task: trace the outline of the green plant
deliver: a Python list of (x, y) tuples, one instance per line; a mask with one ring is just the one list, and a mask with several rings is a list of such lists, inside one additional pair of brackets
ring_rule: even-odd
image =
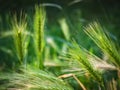
[(114, 64), (117, 68), (120, 68), (120, 60), (119, 51), (118, 50), (120, 49), (116, 48), (116, 46), (114, 42), (113, 42), (108, 34), (105, 30), (99, 23), (95, 22), (94, 23), (87, 25), (89, 26), (85, 28), (86, 30), (85, 31), (88, 36), (96, 43), (99, 48), (100, 46), (100, 48), (104, 53), (108, 55), (108, 57), (110, 57), (109, 61)]
[(73, 41), (71, 46), (68, 49), (67, 56), (65, 53), (65, 58), (63, 58), (73, 62), (74, 61), (78, 62), (82, 70), (81, 74), (84, 70), (84, 74), (86, 78), (86, 74), (87, 72), (87, 77), (92, 78), (93, 81), (97, 82), (98, 89), (106, 90), (110, 89), (111, 90), (116, 90), (117, 86), (116, 84), (120, 80), (115, 80), (116, 76), (117, 78), (118, 79), (119, 75), (119, 74), (109, 76), (109, 73), (113, 73), (111, 72), (116, 71), (118, 74), (119, 72), (119, 52), (117, 48), (116, 47), (115, 43), (111, 40), (109, 35), (107, 34), (109, 33), (104, 32), (101, 26), (97, 22), (90, 24), (85, 28), (87, 30), (85, 31), (95, 43), (100, 47), (104, 54), (107, 53), (108, 56), (110, 61), (106, 61), (100, 58), (94, 54), (87, 50), (81, 46), (80, 46), (74, 41)]
[(34, 24), (34, 35), (33, 40), (34, 38), (34, 44), (36, 56), (37, 57), (36, 60), (37, 58), (37, 63), (38, 65), (37, 66), (41, 69), (45, 68), (44, 67), (44, 62), (42, 58), (43, 51), (44, 45), (44, 30), (45, 20), (46, 14), (44, 8), (41, 6), (36, 6), (35, 9)]
[(21, 65), (24, 65), (24, 62), (26, 65), (26, 59), (27, 53), (28, 47), (27, 49), (29, 42), (29, 35), (28, 37), (26, 32), (28, 31), (25, 31), (26, 29), (27, 24), (24, 16), (23, 20), (21, 17), (19, 22), (16, 16), (15, 16), (13, 21), (12, 24), (13, 36), (12, 34), (14, 42), (14, 46), (16, 51), (15, 54), (16, 52), (19, 61)]
[(91, 56), (94, 60), (94, 57), (89, 53), (84, 50), (85, 49), (81, 47), (75, 42), (74, 41), (72, 45), (74, 46), (69, 48), (68, 57), (70, 60), (77, 60), (81, 68), (84, 72), (89, 74), (98, 84), (98, 86), (99, 84), (101, 88), (105, 88), (104, 87), (103, 81), (102, 74), (101, 70), (99, 70), (95, 67), (94, 62), (93, 64), (90, 60), (90, 58)]

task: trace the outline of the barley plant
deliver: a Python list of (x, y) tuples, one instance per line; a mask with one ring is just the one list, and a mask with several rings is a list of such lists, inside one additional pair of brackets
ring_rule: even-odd
[[(77, 43), (74, 39), (72, 42), (72, 44), (69, 48), (69, 52), (68, 50), (67, 55), (63, 56), (66, 57), (63, 59), (66, 59), (70, 61), (77, 61), (79, 63), (80, 67), (86, 78), (92, 78), (93, 81), (97, 83), (97, 88), (94, 90), (119, 90), (116, 88), (119, 88), (119, 64), (120, 66), (119, 61), (120, 60), (119, 53), (118, 49), (117, 49), (115, 44), (110, 37), (108, 33), (106, 33), (100, 24), (96, 22), (90, 24), (85, 28), (85, 32), (100, 48), (103, 52), (103, 53), (107, 53), (107, 57), (109, 57), (109, 60), (105, 61), (102, 57), (100, 58), (94, 54), (84, 48), (78, 44)], [(110, 76), (109, 77), (110, 73), (115, 72), (113, 71), (117, 72), (116, 75)], [(87, 73), (87, 77), (86, 75)]]
[(86, 31), (85, 31), (88, 36), (96, 43), (98, 47), (100, 47), (101, 50), (108, 55), (110, 59), (109, 59), (111, 63), (113, 63), (119, 70), (120, 66), (120, 59), (119, 52), (119, 48), (116, 48), (116, 46), (114, 42), (113, 42), (108, 34), (105, 30), (99, 23), (95, 22), (91, 24), (90, 23), (88, 27), (86, 27)]
[(15, 54), (16, 52), (19, 61), (21, 65), (24, 65), (24, 62), (26, 65), (26, 60), (28, 47), (29, 41), (29, 36), (27, 36), (27, 32), (26, 29), (27, 23), (24, 15), (23, 19), (22, 20), (22, 15), (19, 21), (17, 17), (18, 16), (14, 16), (14, 19), (12, 23), (13, 36), (12, 34), (14, 42), (14, 47), (16, 51)]
[(35, 8), (34, 23), (34, 38), (33, 36), (34, 41), (34, 45), (36, 54), (37, 64), (38, 64), (37, 67), (40, 67), (38, 68), (43, 69), (44, 67), (44, 63), (42, 62), (44, 62), (42, 58), (42, 54), (44, 46), (44, 32), (45, 20), (46, 14), (44, 8), (41, 6), (36, 6)]

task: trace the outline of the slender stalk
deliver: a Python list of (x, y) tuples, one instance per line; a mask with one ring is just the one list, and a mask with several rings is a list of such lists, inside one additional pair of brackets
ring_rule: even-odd
[(83, 90), (88, 90), (86, 88), (81, 81), (77, 78), (75, 74), (69, 73), (71, 74), (65, 74), (58, 77), (59, 78), (65, 78), (72, 77), (76, 80)]

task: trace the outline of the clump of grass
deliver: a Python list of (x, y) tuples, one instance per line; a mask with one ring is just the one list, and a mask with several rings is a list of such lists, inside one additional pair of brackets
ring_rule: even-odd
[(35, 51), (37, 59), (37, 63), (38, 65), (37, 66), (41, 69), (45, 68), (44, 67), (44, 63), (42, 58), (42, 54), (44, 46), (44, 30), (45, 20), (46, 14), (44, 8), (41, 6), (36, 6), (35, 9), (34, 24), (34, 41)]
[(28, 69), (26, 72), (26, 70), (22, 70), (23, 73), (7, 73), (2, 75), (5, 75), (5, 77), (2, 77), (0, 78), (4, 80), (4, 78), (10, 80), (8, 81), (7, 81), (4, 88), (9, 90), (10, 89), (14, 90), (13, 89), (19, 90), (17, 89), (24, 90), (73, 90), (68, 84), (63, 81), (64, 80), (59, 79), (50, 73), (40, 70), (36, 69), (30, 69), (32, 68)]

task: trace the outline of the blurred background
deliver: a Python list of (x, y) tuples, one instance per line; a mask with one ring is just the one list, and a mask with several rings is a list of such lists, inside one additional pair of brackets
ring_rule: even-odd
[[(47, 12), (47, 16), (48, 22), (50, 22), (52, 25), (53, 23), (55, 24), (58, 18), (62, 17), (63, 13), (65, 12), (67, 17), (75, 24), (80, 22), (84, 23), (88, 23), (90, 21), (96, 20), (96, 19), (105, 24), (103, 25), (106, 26), (109, 30), (113, 30), (112, 34), (113, 33), (116, 34), (118, 38), (120, 38), (119, 27), (120, 29), (119, 25), (120, 17), (120, 13), (119, 8), (120, 10), (120, 4), (119, 0), (16, 0), (0, 0), (0, 13), (1, 17), (5, 17), (5, 15), (3, 14), (10, 13), (19, 13), (20, 11), (27, 12), (31, 13), (32, 12), (35, 5), (35, 4), (44, 3), (48, 4), (46, 8)], [(53, 5), (48, 5), (50, 4), (54, 4), (58, 5), (57, 7)], [(60, 11), (60, 7), (62, 8)], [(73, 22), (74, 20), (75, 22), (75, 23)]]
[[(55, 48), (61, 48), (63, 41), (67, 39), (63, 32), (66, 30), (62, 30), (62, 26), (61, 23), (62, 23), (61, 19), (65, 19), (66, 23), (68, 24), (68, 28), (70, 33), (71, 38), (75, 38), (78, 42), (86, 48), (90, 50), (91, 50), (91, 46), (95, 48), (92, 48), (94, 52), (100, 56), (101, 56), (99, 49), (95, 46), (93, 42), (84, 34), (83, 29), (87, 24), (93, 21), (99, 21), (107, 30), (111, 32), (111, 37), (112, 37), (114, 41), (119, 43), (120, 33), (120, 4), (119, 0), (0, 0), (0, 37), (1, 35), (0, 42), (0, 59), (3, 63), (0, 63), (0, 64), (4, 65), (2, 64), (7, 61), (8, 67), (13, 65), (10, 61), (9, 59), (13, 59), (12, 53), (9, 49), (13, 48), (11, 43), (8, 42), (12, 42), (11, 38), (6, 38), (6, 33), (5, 36), (2, 34), (2, 32), (7, 31), (9, 31), (10, 27), (10, 23), (9, 22), (11, 21), (9, 17), (11, 17), (15, 14), (17, 14), (17, 16), (20, 16), (21, 10), (23, 13), (27, 13), (28, 17), (29, 25), (28, 23), (29, 30), (33, 31), (31, 30), (33, 29), (31, 26), (33, 21), (34, 9), (35, 5), (38, 4), (42, 4), (47, 7), (46, 8), (47, 17), (45, 29), (46, 36), (48, 37), (52, 37), (55, 41), (58, 46), (59, 47), (52, 46), (54, 49), (59, 50)], [(52, 39), (46, 39), (46, 41), (50, 42), (48, 41)], [(7, 48), (3, 47), (6, 46)], [(54, 51), (57, 52), (59, 51)], [(33, 56), (29, 57), (30, 58)], [(7, 55), (6, 53), (7, 51)]]

